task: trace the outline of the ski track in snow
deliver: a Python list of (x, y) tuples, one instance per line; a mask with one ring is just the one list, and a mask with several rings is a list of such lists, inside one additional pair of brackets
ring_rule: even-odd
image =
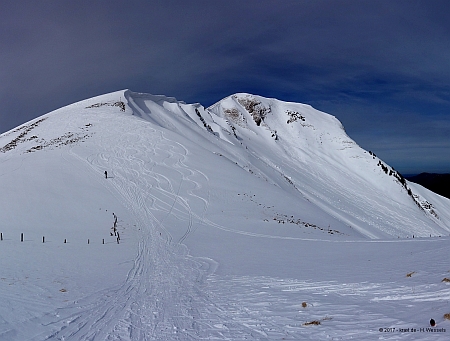
[[(105, 168), (109, 171), (108, 185), (113, 187), (118, 196), (125, 201), (130, 210), (135, 213), (137, 228), (140, 234), (139, 250), (133, 266), (128, 275), (126, 282), (118, 288), (86, 298), (78, 302), (72, 307), (62, 309), (57, 315), (62, 316), (54, 326), (58, 325), (57, 330), (47, 339), (106, 340), (163, 340), (179, 339), (181, 333), (184, 339), (198, 339), (198, 330), (195, 321), (199, 314), (196, 307), (201, 306), (204, 299), (196, 287), (201, 282), (202, 274), (209, 265), (188, 257), (185, 248), (178, 242), (174, 244), (171, 236), (164, 227), (164, 221), (170, 214), (187, 221), (187, 229), (181, 240), (186, 239), (191, 231), (194, 217), (188, 201), (180, 196), (180, 190), (182, 186), (188, 187), (189, 200), (198, 200), (204, 206), (203, 213), (207, 210), (208, 200), (193, 193), (200, 185), (194, 180), (195, 176), (205, 177), (203, 173), (190, 169), (182, 163), (188, 152), (183, 146), (165, 138), (162, 132), (150, 130), (137, 133), (127, 134), (111, 132), (118, 139), (114, 141), (102, 140), (104, 146), (118, 146), (109, 152), (90, 156), (87, 161), (94, 171), (100, 175)], [(178, 184), (174, 184), (164, 175), (156, 170), (159, 166), (178, 173), (171, 178), (178, 179)], [(142, 134), (154, 134), (153, 145), (147, 146), (138, 138)], [(77, 158), (76, 152), (72, 150), (71, 154)], [(151, 159), (152, 163), (144, 162)]]
[[(107, 182), (135, 214), (140, 236), (139, 251), (125, 283), (116, 289), (96, 294), (60, 311), (59, 328), (48, 339), (76, 340), (266, 340), (331, 339), (335, 340), (360, 339), (408, 340), (426, 338), (427, 334), (415, 335), (398, 333), (381, 335), (378, 328), (389, 326), (407, 326), (410, 321), (397, 318), (399, 306), (404, 309), (412, 302), (450, 300), (450, 287), (427, 294), (429, 287), (415, 287), (413, 294), (411, 288), (394, 284), (318, 282), (301, 281), (263, 277), (221, 277), (214, 275), (205, 278), (205, 270), (212, 265), (202, 260), (189, 257), (181, 242), (188, 238), (195, 224), (204, 224), (231, 232), (261, 237), (274, 237), (234, 230), (215, 223), (204, 218), (209, 202), (209, 193), (207, 189), (198, 194), (201, 184), (194, 179), (199, 176), (203, 184), (208, 182), (206, 175), (185, 165), (188, 150), (183, 146), (166, 138), (163, 132), (148, 128), (138, 132), (114, 134), (117, 138), (113, 151), (90, 156), (87, 161), (94, 172), (100, 174), (107, 168), (111, 177)], [(187, 224), (187, 230), (178, 241), (174, 241), (164, 224), (171, 214)], [(201, 216), (196, 215), (189, 204), (194, 201), (203, 207)], [(321, 321), (321, 327), (303, 325), (313, 320)], [(153, 136), (153, 145), (144, 145), (144, 141), (148, 142), (148, 133)], [(307, 302), (307, 308), (301, 307), (300, 296)], [(103, 140), (105, 148), (114, 142)], [(177, 172), (169, 178), (166, 172)], [(145, 134), (146, 140), (138, 139)]]
[[(43, 323), (54, 331), (44, 339), (73, 340), (179, 340), (228, 339), (221, 327), (209, 325), (208, 320), (214, 315), (223, 323), (233, 320), (233, 316), (212, 302), (202, 287), (203, 279), (211, 264), (206, 260), (189, 257), (185, 247), (180, 243), (188, 237), (192, 230), (194, 218), (198, 223), (216, 225), (204, 219), (209, 203), (209, 190), (203, 191), (205, 197), (193, 193), (203, 187), (194, 179), (199, 176), (204, 184), (209, 181), (202, 172), (187, 167), (183, 162), (189, 152), (180, 144), (165, 138), (163, 133), (148, 128), (141, 132), (111, 134), (118, 137), (114, 141), (102, 140), (103, 146), (118, 146), (111, 151), (90, 156), (85, 160), (72, 149), (71, 156), (86, 161), (96, 174), (102, 174), (105, 168), (109, 171), (108, 184), (119, 197), (135, 215), (140, 238), (138, 254), (124, 284), (116, 288), (100, 292), (82, 299), (67, 307), (58, 310), (56, 314), (47, 315)], [(186, 232), (175, 243), (163, 224), (170, 214), (187, 223)], [(244, 323), (235, 323), (232, 338), (259, 339), (261, 335), (258, 330)], [(203, 207), (201, 217), (192, 212), (189, 201), (195, 201)], [(176, 171), (177, 184), (156, 169), (162, 167), (166, 171)], [(154, 134), (153, 145), (145, 145), (139, 138), (143, 134)], [(183, 185), (189, 198), (180, 197), (180, 190)], [(41, 340), (44, 334), (29, 340)]]

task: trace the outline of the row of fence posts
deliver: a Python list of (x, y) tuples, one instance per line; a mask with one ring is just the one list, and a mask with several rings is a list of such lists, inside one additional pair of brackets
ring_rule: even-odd
[[(111, 236), (116, 236), (116, 239), (118, 245), (120, 240), (120, 235), (118, 231), (117, 230), (117, 216), (113, 213), (115, 219), (113, 229), (112, 227), (113, 232), (110, 233)], [(20, 240), (22, 242), (24, 242), (24, 233), (21, 233)], [(0, 236), (0, 241), (3, 241), (3, 234), (1, 231)], [(42, 239), (42, 243), (45, 243), (45, 236), (43, 236)], [(105, 240), (103, 237), (102, 242), (102, 244), (105, 244)], [(87, 244), (90, 244), (90, 239), (87, 239)], [(64, 239), (64, 243), (67, 243), (67, 239)]]
[[(23, 242), (24, 242), (24, 233), (21, 233), (20, 237), (20, 241)], [(3, 241), (3, 233), (0, 233), (0, 241)], [(43, 236), (42, 239), (42, 243), (45, 243), (45, 236)], [(102, 244), (105, 244), (105, 239), (103, 238), (102, 240)], [(87, 244), (90, 244), (90, 239), (87, 239)], [(64, 239), (64, 243), (67, 243), (67, 239)], [(118, 235), (118, 240), (120, 240), (120, 239)]]

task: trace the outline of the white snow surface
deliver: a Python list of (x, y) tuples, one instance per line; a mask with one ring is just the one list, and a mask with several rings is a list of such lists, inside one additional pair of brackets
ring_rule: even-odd
[[(226, 98), (208, 108), (170, 98), (123, 90), (83, 101), (61, 108), (0, 135), (0, 233), (0, 340), (418, 340), (449, 340), (450, 321), (443, 316), (450, 313), (450, 201), (402, 178), (394, 169), (350, 139), (338, 119), (306, 105), (239, 93)], [(431, 328), (431, 317), (438, 323)]]

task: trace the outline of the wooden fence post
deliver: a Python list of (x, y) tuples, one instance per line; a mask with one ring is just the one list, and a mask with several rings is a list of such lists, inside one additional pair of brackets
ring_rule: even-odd
[(22, 232), (21, 234), (21, 241), (22, 243), (24, 239), (24, 235)]

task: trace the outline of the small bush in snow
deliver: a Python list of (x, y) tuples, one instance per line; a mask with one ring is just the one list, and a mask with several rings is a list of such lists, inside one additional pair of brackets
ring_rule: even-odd
[(320, 325), (321, 323), (321, 322), (317, 320), (313, 320), (315, 321), (306, 322), (303, 324), (304, 326), (311, 325)]
[(126, 107), (125, 108), (125, 103), (121, 101), (116, 101), (118, 102), (110, 103), (97, 103), (90, 106), (85, 107), (88, 108), (97, 108), (103, 106), (115, 106), (120, 108), (122, 110), (120, 111), (125, 111)]
[(320, 320), (315, 320), (308, 322), (306, 322), (302, 325), (306, 326), (311, 325), (321, 325), (321, 321), (331, 320), (333, 318), (327, 317), (324, 318)]
[(296, 111), (292, 111), (288, 110), (286, 112), (289, 117), (287, 124), (289, 124), (297, 121), (298, 120), (305, 121), (305, 117)]
[[(14, 132), (19, 132), (17, 131), (23, 130), (19, 135), (10, 142), (4, 146), (0, 148), (0, 152), (4, 153), (17, 147), (18, 144), (23, 142), (27, 140), (26, 139), (25, 136), (34, 129), (42, 122), (47, 118), (42, 118), (30, 124), (16, 129)], [(33, 137), (29, 139), (33, 139), (37, 138), (37, 136), (33, 136)]]

